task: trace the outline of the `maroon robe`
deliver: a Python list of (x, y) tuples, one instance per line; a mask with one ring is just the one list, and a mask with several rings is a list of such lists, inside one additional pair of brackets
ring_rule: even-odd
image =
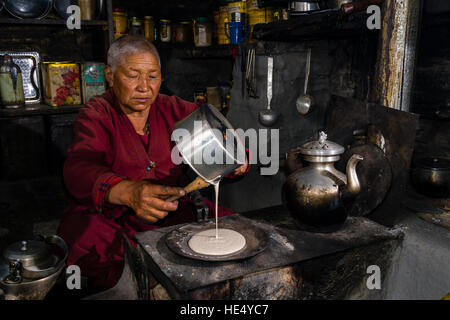
[[(171, 161), (171, 151), (174, 145), (170, 138), (175, 123), (190, 114), (198, 106), (174, 96), (170, 97), (160, 93), (150, 108), (149, 119), (150, 136), (147, 150), (132, 124), (122, 111), (112, 88), (103, 95), (92, 99), (80, 111), (74, 125), (75, 138), (73, 144), (69, 147), (64, 168), (65, 185), (73, 198), (64, 212), (57, 232), (67, 243), (69, 250), (67, 265), (77, 264), (81, 269), (81, 275), (88, 277), (91, 287), (106, 288), (114, 286), (122, 273), (123, 265), (123, 246), (122, 231), (136, 245), (133, 234), (161, 227), (193, 221), (193, 203), (186, 197), (180, 199), (177, 211), (155, 224), (146, 224), (139, 220), (131, 209), (125, 206), (110, 204), (104, 201), (107, 190), (124, 179), (137, 180), (146, 180), (158, 184), (173, 186), (181, 186), (182, 168)], [(233, 212), (220, 206), (219, 216), (227, 215)], [(210, 208), (210, 217), (215, 214), (214, 204), (204, 199)]]

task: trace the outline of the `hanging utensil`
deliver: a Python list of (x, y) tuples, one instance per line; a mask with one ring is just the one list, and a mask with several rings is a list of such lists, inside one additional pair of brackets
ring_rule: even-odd
[(247, 90), (248, 96), (253, 98), (257, 98), (256, 91), (256, 87), (255, 66), (255, 49), (251, 49), (248, 54), (247, 73), (246, 77), (247, 83)]
[(309, 48), (307, 54), (305, 73), (305, 78), (304, 89), (303, 94), (298, 97), (296, 101), (296, 106), (297, 110), (300, 114), (305, 115), (309, 112), (310, 108), (314, 105), (314, 100), (312, 96), (307, 94), (307, 90), (310, 72), (311, 50), (311, 48)]
[(270, 109), (270, 106), (272, 98), (273, 76), (273, 57), (268, 57), (268, 62), (267, 85), (267, 98), (268, 102), (267, 109), (260, 112), (259, 115), (259, 120), (261, 124), (267, 127), (271, 126), (277, 121), (278, 117), (278, 113), (275, 111)]

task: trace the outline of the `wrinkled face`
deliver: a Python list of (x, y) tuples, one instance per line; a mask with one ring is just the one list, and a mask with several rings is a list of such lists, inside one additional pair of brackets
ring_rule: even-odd
[(152, 53), (138, 53), (128, 55), (120, 65), (116, 67), (115, 73), (109, 66), (105, 69), (105, 75), (109, 84), (113, 89), (118, 99), (121, 106), (125, 113), (146, 111), (155, 100), (159, 92), (161, 84), (161, 70), (157, 59)]

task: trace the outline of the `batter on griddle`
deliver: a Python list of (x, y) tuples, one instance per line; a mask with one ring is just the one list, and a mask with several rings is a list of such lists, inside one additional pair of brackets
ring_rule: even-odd
[(218, 205), (219, 183), (219, 182), (213, 183), (215, 191), (215, 205), (216, 225), (215, 229), (210, 229), (196, 233), (188, 242), (189, 247), (196, 253), (208, 255), (225, 255), (237, 252), (245, 247), (246, 242), (245, 237), (238, 232), (230, 229), (222, 229), (218, 227)]

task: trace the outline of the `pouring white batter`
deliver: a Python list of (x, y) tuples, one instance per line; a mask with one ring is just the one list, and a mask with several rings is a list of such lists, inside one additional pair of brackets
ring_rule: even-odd
[(245, 247), (246, 241), (245, 237), (240, 233), (230, 229), (218, 228), (218, 205), (219, 185), (220, 181), (213, 183), (215, 191), (215, 212), (216, 224), (215, 229), (210, 229), (199, 232), (192, 236), (188, 243), (189, 247), (195, 252), (200, 254), (217, 256), (218, 255), (225, 255), (237, 252), (238, 251)]

